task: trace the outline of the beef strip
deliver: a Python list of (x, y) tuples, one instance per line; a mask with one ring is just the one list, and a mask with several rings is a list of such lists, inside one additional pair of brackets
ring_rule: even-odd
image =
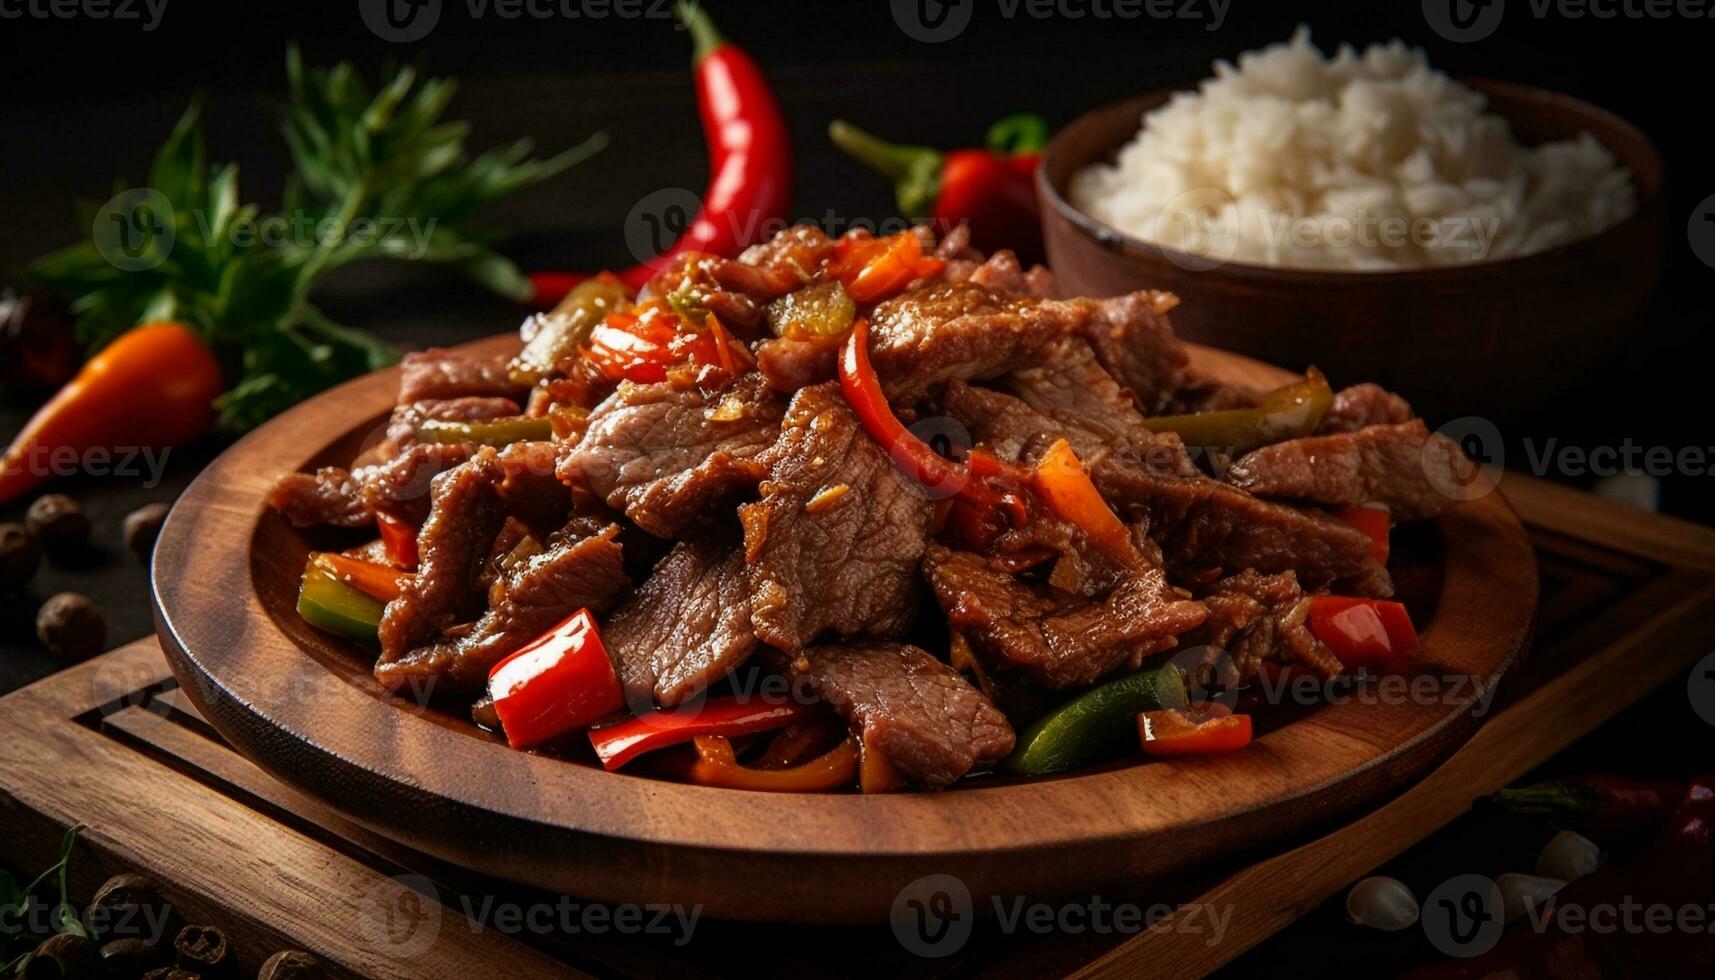
[(493, 665), (583, 608), (599, 614), (609, 609), (629, 585), (624, 574), (618, 524), (593, 529), (587, 520), (577, 519), (549, 540), (545, 550), (512, 568), (490, 589), (489, 608), (473, 626), (444, 632), (441, 637), (398, 658), (384, 657), (374, 671), (381, 682), (393, 685), (428, 677), (454, 691), (467, 694), (482, 691)]
[(569, 481), (581, 476), (595, 492), (645, 530), (662, 537), (675, 537), (709, 506), (743, 488), (754, 486), (767, 470), (755, 457), (774, 442), (783, 403), (760, 376), (750, 373), (722, 391), (711, 393), (672, 382), (644, 385), (624, 384), (592, 413), (585, 436), (561, 465), (561, 477)]
[(1385, 503), (1397, 521), (1408, 522), (1435, 517), (1458, 500), (1452, 493), (1469, 483), (1475, 467), (1451, 440), (1428, 431), (1421, 419), (1398, 424), (1368, 426), (1358, 430), (1289, 440), (1257, 449), (1238, 460), (1225, 475), (1229, 482), (1256, 495), (1305, 501), (1331, 506), (1353, 506), (1366, 503)]
[(373, 514), (364, 505), (361, 485), (348, 470), (338, 467), (323, 467), (312, 473), (291, 473), (280, 479), (268, 493), (267, 504), (287, 518), (296, 527), (331, 525), (352, 528), (365, 526), (373, 522)]
[(655, 568), (650, 576), (604, 623), (603, 637), (634, 710), (646, 710), (656, 704), (672, 706), (708, 688), (743, 663), (757, 645), (751, 624), (750, 587), (743, 551), (735, 535), (716, 532), (681, 541)]
[(905, 776), (931, 788), (944, 788), (974, 769), (1003, 759), (1012, 749), (1016, 738), (1005, 716), (957, 672), (918, 647), (891, 643), (843, 643), (811, 647), (787, 667), (788, 675), (841, 712), (864, 742), (865, 750), (877, 752)]
[(837, 359), (845, 337), (838, 335), (807, 338), (777, 337), (761, 343), (755, 351), (757, 369), (775, 390), (788, 394), (835, 378), (837, 373)]
[(395, 661), (437, 638), (443, 630), (474, 617), (483, 607), (483, 595), (478, 587), (484, 563), (507, 517), (499, 488), (505, 476), (495, 450), (485, 447), (467, 462), (435, 478), (431, 511), (419, 534), (419, 573), (408, 581), (400, 597), (388, 604), (379, 627), (383, 663)]
[(466, 462), (479, 447), (473, 444), (412, 443), (383, 463), (362, 467), (353, 474), (360, 481), (363, 504), (371, 513), (386, 513), (411, 524), (421, 524), (430, 513), (432, 488), (436, 477)]
[(1214, 582), (1199, 597), (1208, 610), (1208, 620), (1184, 638), (1185, 646), (1205, 645), (1225, 650), (1239, 684), (1252, 679), (1265, 659), (1302, 665), (1325, 679), (1340, 673), (1341, 665), (1328, 648), (1313, 636), (1305, 624), (1307, 599), (1292, 571), (1268, 575), (1248, 569)]
[(790, 404), (777, 442), (764, 455), (770, 468), (760, 501), (740, 507), (753, 601), (752, 623), (762, 641), (787, 651), (798, 651), (824, 633), (888, 637), (901, 635), (912, 623), (917, 603), (917, 567), (928, 537), (932, 508), (921, 488), (899, 473), (886, 453), (861, 428), (834, 382), (799, 391)]
[(1101, 300), (1074, 300), (1070, 303), (1089, 308), (1091, 314), (1082, 321), (1082, 331), (1100, 362), (1120, 384), (1126, 386), (1146, 414), (1158, 414), (1168, 405), (1181, 384), (1189, 357), (1184, 345), (1174, 334), (1166, 315), (1179, 301), (1171, 292), (1145, 290)]
[(564, 524), (570, 515), (573, 504), (573, 489), (557, 477), (558, 467), (570, 449), (561, 443), (542, 441), (514, 443), (500, 450), (499, 461), (505, 474), (501, 492), (506, 501), (508, 513), (530, 527), (533, 533), (546, 534)]
[(388, 462), (405, 449), (418, 443), (417, 431), (424, 422), (475, 422), (515, 416), (521, 412), (518, 402), (509, 398), (493, 397), (462, 397), (458, 398), (421, 400), (401, 404), (393, 410), (381, 439), (361, 452), (351, 466), (355, 470)]
[(1390, 425), (1408, 422), (1415, 416), (1407, 400), (1373, 383), (1364, 383), (1343, 389), (1335, 394), (1333, 401), (1322, 417), (1317, 430), (1319, 434), (1351, 432), (1373, 425)]
[(872, 362), (890, 401), (912, 403), (940, 383), (951, 379), (978, 380), (993, 378), (1039, 361), (1045, 348), (1058, 339), (1076, 333), (1093, 314), (1092, 304), (1032, 299), (1001, 294), (970, 283), (932, 285), (910, 290), (877, 306), (870, 316)]
[(401, 387), (398, 402), (402, 404), (432, 399), (450, 399), (468, 396), (497, 396), (520, 400), (528, 393), (528, 386), (512, 382), (508, 376), (509, 356), (481, 358), (441, 349), (407, 353), (401, 362)]
[(1136, 568), (1101, 599), (1090, 599), (1024, 583), (1005, 571), (994, 569), (984, 557), (935, 545), (930, 547), (924, 561), (925, 574), (952, 628), (965, 636), (974, 649), (1048, 688), (1088, 684), (1123, 667), (1137, 668), (1145, 656), (1174, 646), (1174, 638), (1204, 621), (1205, 611), (1199, 603), (1182, 598), (1169, 587), (1159, 567)]

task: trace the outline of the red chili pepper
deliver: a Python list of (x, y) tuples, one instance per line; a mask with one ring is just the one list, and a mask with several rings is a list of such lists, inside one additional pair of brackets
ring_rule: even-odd
[(945, 267), (945, 260), (923, 256), (921, 240), (914, 234), (908, 231), (880, 238), (863, 235), (847, 235), (838, 240), (835, 257), (828, 269), (828, 275), (842, 284), (850, 297), (859, 304), (878, 303), (903, 291), (912, 281), (934, 275)]
[(975, 484), (964, 467), (939, 455), (900, 422), (888, 403), (869, 357), (869, 323), (861, 318), (856, 321), (842, 350), (838, 370), (842, 392), (868, 434), (888, 452), (903, 473), (929, 489), (963, 492)]
[(1390, 551), (1389, 537), (1391, 517), (1387, 509), (1377, 506), (1357, 506), (1342, 509), (1333, 513), (1335, 518), (1365, 533), (1371, 540), (1370, 555), (1379, 563), (1386, 564)]
[(1407, 656), (1417, 648), (1419, 638), (1403, 604), (1391, 601), (1332, 596), (1313, 596), (1308, 613), (1307, 625), (1313, 635), (1328, 647), (1348, 671), (1368, 667), (1383, 673), (1401, 672), (1408, 667)]
[(1254, 735), (1250, 715), (1232, 713), (1225, 705), (1214, 703), (1199, 711), (1172, 709), (1139, 713), (1138, 723), (1141, 746), (1146, 754), (1157, 757), (1174, 757), (1225, 753), (1241, 749), (1250, 744)]
[[(700, 4), (680, 2), (674, 9), (692, 36), (700, 113), (712, 170), (699, 214), (663, 254), (615, 274), (634, 290), (638, 289), (682, 252), (702, 252), (732, 258), (745, 247), (770, 234), (786, 218), (791, 196), (791, 151), (785, 121), (771, 89), (754, 60), (722, 36)], [(553, 272), (531, 277), (537, 291), (531, 302), (538, 307), (552, 306), (583, 277), (575, 273)]]
[(414, 570), (418, 563), (418, 529), (405, 521), (386, 513), (377, 513), (377, 523), (384, 551), (392, 565), (402, 570)]
[(1658, 832), (1684, 797), (1686, 787), (1680, 783), (1652, 780), (1639, 781), (1604, 773), (1595, 773), (1521, 787), (1501, 789), (1493, 798), (1501, 807), (1516, 813), (1545, 816), (1600, 838), (1603, 844), (1621, 843)]
[(987, 251), (1009, 247), (1026, 264), (1043, 260), (1039, 204), (1035, 195), (1034, 176), (1047, 134), (1046, 124), (1038, 115), (1020, 114), (1001, 119), (989, 130), (986, 148), (969, 148), (943, 152), (929, 147), (897, 145), (885, 142), (839, 119), (829, 126), (830, 139), (844, 151), (895, 181), (897, 204), (904, 215), (932, 221), (937, 227), (968, 224), (975, 247)]
[(623, 709), (626, 703), (622, 689), (591, 612), (582, 609), (547, 633), (496, 664), (489, 676), (489, 691), (509, 745), (521, 749), (590, 725)]
[(773, 704), (727, 697), (710, 699), (700, 704), (646, 714), (590, 731), (588, 738), (607, 771), (617, 770), (639, 755), (704, 736), (733, 737), (781, 728), (812, 716), (817, 709), (815, 705), (792, 702)]
[(663, 301), (648, 301), (625, 314), (610, 314), (592, 328), (584, 354), (609, 380), (651, 383), (665, 380), (669, 369), (688, 362), (701, 367), (718, 367), (730, 376), (736, 372), (736, 360), (732, 341), (712, 315), (708, 316), (708, 329), (693, 331)]

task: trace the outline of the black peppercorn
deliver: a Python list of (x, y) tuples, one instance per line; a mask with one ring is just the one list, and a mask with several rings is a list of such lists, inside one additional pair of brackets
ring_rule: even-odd
[(132, 980), (164, 964), (165, 956), (156, 944), (144, 938), (123, 938), (111, 940), (101, 947), (101, 956), (106, 965), (109, 980)]
[(223, 976), (230, 965), (231, 957), (227, 939), (221, 930), (214, 926), (186, 925), (178, 934), (173, 943), (177, 967), (197, 972), (207, 977)]
[(104, 619), (88, 598), (76, 593), (60, 593), (47, 600), (38, 612), (36, 623), (38, 636), (45, 648), (56, 655), (79, 660), (100, 653), (105, 649), (106, 627)]
[[(58, 976), (66, 978), (100, 977), (105, 970), (98, 946), (91, 940), (83, 936), (63, 933), (51, 937), (37, 946), (31, 957), (32, 961), (43, 960), (44, 976), (53, 977), (52, 966), (58, 966)], [(36, 972), (29, 972), (27, 976), (36, 977)]]
[(29, 531), (50, 555), (73, 554), (88, 544), (91, 527), (89, 520), (75, 499), (61, 494), (47, 494), (37, 499), (26, 512), (26, 523)]
[(326, 974), (320, 961), (310, 953), (299, 950), (289, 950), (276, 953), (265, 961), (257, 975), (257, 980), (321, 980)]
[(99, 888), (91, 902), (89, 911), (90, 921), (103, 936), (108, 939), (129, 938), (141, 939), (154, 946), (162, 945), (178, 934), (183, 923), (176, 910), (160, 893), (151, 879), (137, 874), (121, 874), (111, 878)]
[(21, 591), (39, 567), (41, 559), (41, 550), (34, 538), (24, 526), (14, 523), (0, 524), (0, 593)]
[(157, 502), (146, 505), (128, 514), (123, 523), (123, 537), (126, 547), (140, 558), (147, 560), (152, 552), (155, 542), (170, 509), (169, 504)]

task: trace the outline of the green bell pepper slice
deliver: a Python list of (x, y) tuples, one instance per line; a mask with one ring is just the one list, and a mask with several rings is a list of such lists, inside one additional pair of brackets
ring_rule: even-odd
[(378, 630), (384, 609), (384, 604), (348, 585), (312, 561), (306, 568), (302, 579), (297, 609), (302, 618), (316, 627), (352, 639), (372, 644), (378, 643)]
[(553, 428), (551, 420), (545, 417), (512, 417), (484, 421), (462, 422), (431, 420), (420, 423), (417, 428), (417, 437), (423, 441), (444, 444), (473, 443), (499, 447), (526, 441), (546, 441), (553, 438)]
[(1135, 735), (1137, 715), (1143, 712), (1186, 707), (1187, 699), (1184, 678), (1177, 667), (1169, 663), (1144, 669), (1100, 685), (1063, 704), (1036, 721), (1019, 738), (1014, 752), (1003, 762), (1003, 768), (1018, 775), (1035, 776), (1074, 768), (1129, 734)]
[(592, 328), (608, 314), (620, 312), (629, 306), (630, 301), (624, 284), (612, 274), (604, 273), (578, 283), (553, 312), (539, 319), (537, 331), (508, 366), (509, 379), (516, 384), (533, 385), (552, 375), (559, 364), (573, 357), (587, 339)]
[(1304, 379), (1269, 392), (1256, 407), (1146, 418), (1143, 424), (1152, 431), (1177, 433), (1188, 446), (1220, 448), (1242, 453), (1283, 440), (1312, 435), (1333, 400), (1333, 392), (1322, 374), (1313, 367)]

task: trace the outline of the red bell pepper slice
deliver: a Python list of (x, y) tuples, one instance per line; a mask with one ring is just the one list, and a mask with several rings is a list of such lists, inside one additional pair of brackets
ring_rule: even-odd
[(859, 776), (859, 753), (855, 739), (848, 737), (821, 756), (788, 768), (762, 769), (740, 765), (730, 741), (720, 736), (697, 736), (694, 741), (698, 759), (691, 764), (687, 775), (690, 781), (702, 785), (770, 792), (826, 792), (851, 785)]
[(586, 609), (572, 615), (553, 629), (496, 664), (489, 676), (489, 690), (508, 743), (514, 748), (524, 748), (590, 725), (626, 707), (623, 691), (592, 614)]
[(377, 517), (377, 523), (384, 550), (390, 563), (403, 570), (414, 570), (419, 562), (418, 547), (419, 532), (416, 527), (396, 517), (381, 512)]
[(970, 486), (972, 482), (963, 467), (941, 456), (903, 425), (889, 406), (869, 357), (869, 323), (861, 318), (856, 321), (842, 350), (838, 368), (839, 379), (844, 396), (868, 434), (888, 452), (902, 472), (930, 490), (949, 490), (956, 493)]
[(1307, 625), (1313, 635), (1327, 646), (1348, 670), (1371, 668), (1383, 673), (1400, 672), (1408, 667), (1408, 657), (1418, 647), (1418, 637), (1404, 604), (1392, 601), (1334, 596), (1313, 596), (1309, 607)]
[(1079, 529), (1098, 549), (1126, 567), (1138, 566), (1140, 557), (1126, 525), (1118, 518), (1093, 484), (1083, 466), (1065, 439), (1059, 439), (1042, 455), (1032, 476), (1032, 488), (1056, 515)]
[(853, 235), (841, 238), (836, 245), (836, 255), (829, 267), (829, 275), (841, 282), (852, 299), (860, 304), (877, 303), (901, 292), (914, 280), (934, 275), (945, 267), (944, 260), (923, 255), (921, 241), (910, 231), (881, 238)]
[(589, 739), (607, 771), (617, 770), (639, 755), (704, 736), (732, 737), (776, 729), (809, 718), (817, 709), (816, 705), (794, 702), (772, 703), (725, 697), (708, 699), (700, 704), (653, 712), (589, 731)]
[(1371, 540), (1370, 556), (1385, 566), (1390, 552), (1389, 536), (1391, 517), (1386, 508), (1366, 505), (1344, 508), (1334, 513), (1335, 518), (1365, 533)]
[(1232, 713), (1225, 705), (1215, 703), (1200, 711), (1173, 709), (1140, 713), (1138, 720), (1141, 747), (1146, 754), (1156, 757), (1175, 757), (1224, 753), (1241, 749), (1250, 744), (1253, 737), (1252, 719), (1249, 715)]

